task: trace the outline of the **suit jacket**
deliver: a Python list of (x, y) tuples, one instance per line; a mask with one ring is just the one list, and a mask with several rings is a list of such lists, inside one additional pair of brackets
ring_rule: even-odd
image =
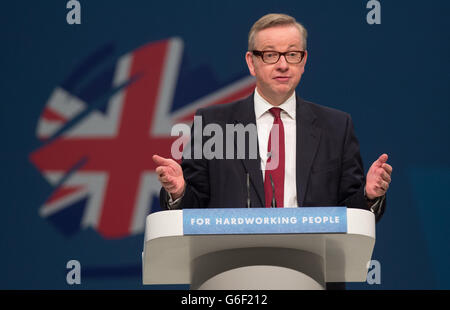
[[(369, 209), (364, 195), (365, 177), (357, 139), (355, 135), (350, 115), (343, 112), (306, 101), (297, 96), (296, 101), (296, 181), (298, 206), (345, 206), (351, 208)], [(247, 206), (247, 172), (250, 177), (250, 195), (251, 207), (265, 207), (263, 176), (259, 154), (256, 159), (249, 159), (247, 142), (247, 151), (245, 159), (229, 159), (184, 159), (181, 164), (186, 182), (186, 189), (179, 208), (238, 208)], [(202, 126), (217, 124), (225, 131), (225, 124), (256, 124), (253, 95), (232, 103), (213, 106), (197, 110), (196, 116), (202, 116)], [(161, 209), (167, 209), (168, 194), (162, 187), (160, 195)], [(385, 199), (376, 213), (377, 220), (382, 216), (386, 203)], [(224, 155), (227, 147), (224, 142)]]

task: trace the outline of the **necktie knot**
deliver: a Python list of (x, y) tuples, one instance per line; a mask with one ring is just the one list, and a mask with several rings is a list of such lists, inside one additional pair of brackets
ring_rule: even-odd
[(280, 119), (281, 108), (272, 108), (269, 110), (271, 114), (276, 118), (274, 119)]

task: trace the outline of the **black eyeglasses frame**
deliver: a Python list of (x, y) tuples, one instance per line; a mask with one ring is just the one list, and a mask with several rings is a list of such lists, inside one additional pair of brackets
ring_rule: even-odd
[[(294, 51), (280, 52), (272, 50), (261, 51), (257, 50), (252, 50), (253, 55), (261, 57), (261, 59), (264, 63), (271, 64), (276, 64), (282, 56), (284, 56), (287, 63), (293, 64), (297, 64), (302, 62), (306, 53), (306, 51)], [(264, 61), (264, 53), (268, 53), (269, 52), (274, 53), (278, 53), (278, 58), (275, 62), (271, 63)], [(301, 54), (300, 61), (296, 62), (291, 62), (287, 60), (286, 55), (287, 53), (297, 52)]]

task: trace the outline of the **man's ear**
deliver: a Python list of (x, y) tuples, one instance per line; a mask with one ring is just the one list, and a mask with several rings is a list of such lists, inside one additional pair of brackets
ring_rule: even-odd
[(308, 53), (307, 49), (306, 51), (305, 49), (305, 54), (303, 60), (302, 61), (303, 67), (305, 67), (307, 59)]
[(252, 76), (256, 76), (255, 71), (253, 60), (253, 54), (250, 52), (248, 50), (245, 56), (248, 68), (249, 68), (249, 71)]

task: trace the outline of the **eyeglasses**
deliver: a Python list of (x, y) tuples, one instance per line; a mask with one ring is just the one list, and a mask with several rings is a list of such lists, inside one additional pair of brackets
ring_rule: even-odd
[(282, 55), (285, 57), (286, 62), (292, 64), (296, 64), (300, 63), (303, 59), (305, 54), (305, 51), (290, 51), (282, 53), (283, 52), (273, 51), (263, 51), (253, 50), (252, 53), (256, 56), (260, 56), (264, 63), (270, 64), (274, 64), (277, 63)]

